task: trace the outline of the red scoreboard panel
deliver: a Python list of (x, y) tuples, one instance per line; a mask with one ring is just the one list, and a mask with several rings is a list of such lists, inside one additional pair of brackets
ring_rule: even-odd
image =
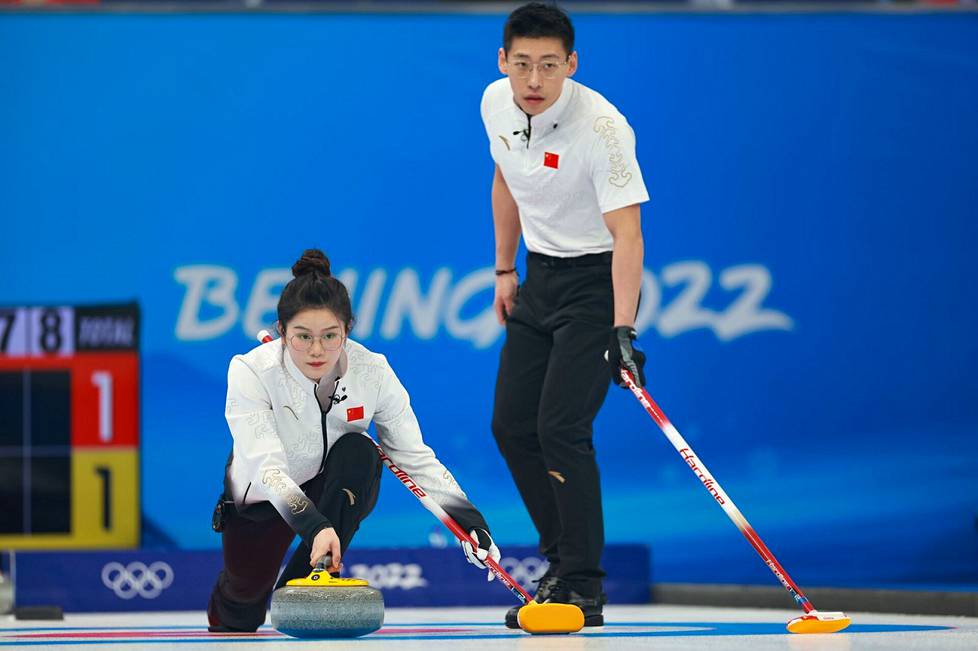
[(0, 308), (0, 549), (123, 548), (138, 546), (140, 526), (139, 477), (139, 310), (136, 304), (117, 305)]

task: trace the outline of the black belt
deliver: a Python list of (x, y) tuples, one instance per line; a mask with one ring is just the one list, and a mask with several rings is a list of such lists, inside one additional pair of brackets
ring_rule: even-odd
[(562, 268), (610, 265), (612, 261), (612, 252), (607, 252), (571, 257), (555, 257), (529, 251), (527, 257), (528, 261), (549, 268)]

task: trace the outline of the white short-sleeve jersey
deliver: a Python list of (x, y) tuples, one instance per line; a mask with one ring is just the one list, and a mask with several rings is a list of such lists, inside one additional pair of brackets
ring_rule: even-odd
[(649, 197), (636, 158), (634, 132), (620, 112), (600, 94), (570, 79), (565, 79), (560, 98), (540, 115), (529, 117), (516, 105), (508, 78), (502, 78), (490, 84), (482, 95), (481, 114), (490, 142), (490, 151), (518, 207), (523, 237), (529, 251), (557, 257), (567, 257), (612, 251), (613, 239), (604, 222), (603, 214), (623, 207), (648, 201)]

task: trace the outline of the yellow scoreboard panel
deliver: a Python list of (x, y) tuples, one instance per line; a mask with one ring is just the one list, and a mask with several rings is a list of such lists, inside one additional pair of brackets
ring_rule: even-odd
[(140, 517), (139, 482), (139, 313), (137, 304), (116, 305), (0, 308), (0, 549), (132, 548), (139, 545)]

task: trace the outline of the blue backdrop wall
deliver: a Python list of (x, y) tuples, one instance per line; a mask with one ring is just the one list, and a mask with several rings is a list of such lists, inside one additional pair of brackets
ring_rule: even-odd
[[(978, 584), (978, 352), (975, 298), (978, 186), (978, 15), (577, 15), (582, 81), (613, 100), (637, 131), (638, 156), (654, 199), (642, 211), (648, 253), (639, 339), (649, 355), (650, 391), (801, 585)], [(487, 515), (501, 544), (533, 541), (532, 528), (491, 439), (489, 417), (501, 333), (490, 311), (493, 252), (489, 191), (492, 166), (478, 110), (482, 88), (495, 78), (500, 15), (0, 15), (0, 304), (138, 300), (143, 308), (143, 515), (160, 540), (191, 549), (219, 545), (208, 524), (230, 440), (222, 415), (227, 360), (254, 345), (253, 332), (273, 321), (275, 296), (301, 248), (322, 246), (353, 291), (358, 340), (386, 354), (410, 391), (428, 440)], [(628, 393), (613, 389), (596, 425), (609, 540), (651, 543), (654, 580), (769, 583), (768, 572)], [(387, 482), (378, 509), (358, 535), (361, 546), (426, 545), (433, 521), (407, 492)]]

